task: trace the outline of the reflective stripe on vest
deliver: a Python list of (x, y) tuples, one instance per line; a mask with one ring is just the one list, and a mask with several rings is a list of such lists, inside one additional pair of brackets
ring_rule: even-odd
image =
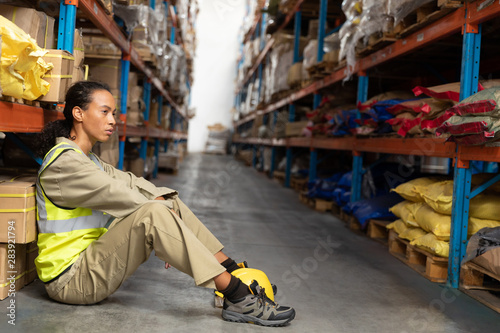
[[(70, 149), (82, 154), (80, 150), (64, 142), (53, 147), (45, 157), (38, 174), (36, 195), (37, 199), (37, 209), (38, 227), (40, 232), (38, 239), (39, 255), (35, 261), (39, 278), (44, 282), (51, 281), (77, 260), (81, 252), (85, 250), (92, 242), (98, 239), (106, 232), (105, 226), (112, 217), (100, 211), (80, 207), (74, 208), (56, 206), (46, 195), (40, 181), (43, 171), (49, 166), (65, 151)], [(90, 153), (89, 158), (103, 171), (102, 166), (94, 155)]]
[[(104, 228), (110, 217), (102, 212), (80, 207), (76, 208), (71, 208), (59, 207), (52, 203), (46, 196), (40, 183), (40, 176), (45, 169), (49, 165), (66, 150), (70, 149), (83, 154), (82, 152), (68, 144), (64, 143), (60, 143), (53, 148), (46, 156), (40, 169), (37, 181), (37, 197), (38, 213), (39, 229), (40, 233), (53, 233), (95, 228)], [(102, 170), (104, 169), (95, 156), (91, 152), (90, 156), (91, 160)]]

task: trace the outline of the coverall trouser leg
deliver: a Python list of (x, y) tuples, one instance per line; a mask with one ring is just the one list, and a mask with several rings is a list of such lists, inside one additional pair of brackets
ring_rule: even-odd
[(216, 288), (212, 279), (226, 270), (215, 258), (214, 254), (222, 250), (223, 246), (216, 238), (179, 199), (173, 199), (173, 211), (160, 203), (147, 203), (133, 213), (126, 217), (114, 221), (107, 232), (87, 248), (69, 270), (54, 281), (46, 285), (47, 292), (51, 298), (64, 303), (75, 304), (90, 304), (98, 302), (115, 292), (124, 281), (135, 272), (139, 265), (146, 261), (153, 250), (160, 259), (194, 278), (196, 285), (209, 288)]

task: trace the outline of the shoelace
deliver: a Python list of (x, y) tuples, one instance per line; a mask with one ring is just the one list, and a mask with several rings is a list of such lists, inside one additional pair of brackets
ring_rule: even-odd
[(260, 306), (264, 306), (267, 304), (272, 306), (275, 307), (278, 305), (270, 299), (269, 299), (265, 293), (265, 288), (260, 288), (260, 286), (259, 285), (257, 295), (254, 295), (257, 297), (259, 304), (259, 308)]

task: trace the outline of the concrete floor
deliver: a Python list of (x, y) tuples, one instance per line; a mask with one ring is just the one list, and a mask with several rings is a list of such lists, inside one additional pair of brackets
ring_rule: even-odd
[(214, 307), (212, 291), (195, 287), (191, 278), (173, 269), (165, 270), (161, 261), (153, 256), (114, 294), (99, 304), (90, 306), (75, 306), (60, 304), (49, 299), (41, 282), (36, 281), (16, 294), (16, 327), (7, 324), (7, 301), (0, 302), (0, 332), (66, 332), (73, 331), (96, 332), (255, 332), (267, 331), (314, 332), (500, 332), (500, 315), (465, 295), (430, 282), (389, 254), (385, 246), (347, 229), (344, 223), (327, 213), (318, 213), (301, 204), (296, 193), (279, 185), (261, 174), (228, 157), (193, 154), (185, 160), (177, 176), (161, 174), (155, 183), (178, 189), (182, 198), (226, 246), (226, 253), (238, 261), (247, 260), (251, 266), (262, 269), (279, 288), (277, 302), (295, 307), (298, 316), (285, 328), (264, 328), (253, 325), (224, 322), (220, 316), (221, 310)]

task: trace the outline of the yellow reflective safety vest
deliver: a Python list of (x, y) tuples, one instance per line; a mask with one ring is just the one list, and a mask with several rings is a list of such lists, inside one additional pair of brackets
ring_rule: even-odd
[[(112, 217), (102, 212), (86, 208), (72, 208), (57, 206), (46, 196), (40, 181), (40, 177), (44, 171), (48, 167), (63, 153), (68, 150), (73, 150), (83, 155), (83, 152), (66, 143), (62, 142), (51, 149), (47, 154), (39, 170), (36, 184), (37, 212), (37, 219), (39, 231), (38, 242), (39, 254), (35, 261), (38, 275), (43, 282), (48, 282), (57, 277), (72, 265), (78, 258), (80, 253), (107, 231), (105, 227)], [(96, 157), (91, 152), (89, 156), (97, 166), (103, 169)]]

